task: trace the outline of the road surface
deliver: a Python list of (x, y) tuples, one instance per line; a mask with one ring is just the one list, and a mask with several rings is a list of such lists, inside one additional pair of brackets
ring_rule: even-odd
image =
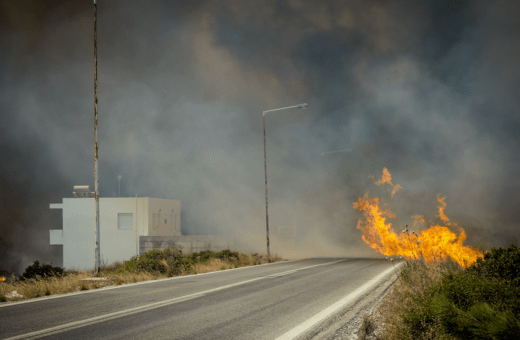
[(0, 339), (280, 339), (304, 338), (342, 308), (355, 302), (381, 282), (395, 279), (392, 264), (388, 261), (376, 259), (318, 258), (248, 267), (211, 273), (179, 277), (34, 299), (15, 303), (0, 303)]

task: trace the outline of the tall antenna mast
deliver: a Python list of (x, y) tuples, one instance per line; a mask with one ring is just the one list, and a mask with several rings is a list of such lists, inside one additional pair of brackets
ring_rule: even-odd
[(98, 116), (98, 109), (97, 86), (97, 7), (96, 0), (94, 0), (94, 69), (94, 106), (95, 114), (94, 121), (95, 155), (95, 220), (96, 224), (95, 229), (95, 275), (99, 275), (100, 270), (99, 266), (100, 260), (100, 241), (99, 233), (100, 229), (99, 218), (99, 191), (98, 168), (98, 142), (97, 138)]

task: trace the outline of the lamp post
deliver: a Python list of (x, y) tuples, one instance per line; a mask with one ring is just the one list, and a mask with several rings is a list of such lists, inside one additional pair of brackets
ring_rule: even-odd
[(297, 105), (281, 108), (263, 111), (263, 125), (264, 147), (264, 158), (265, 180), (265, 195), (266, 217), (266, 231), (267, 247), (267, 251), (268, 257), (270, 260), (270, 252), (269, 233), (268, 210), (268, 199), (267, 176), (266, 153), (266, 138), (265, 117), (266, 113), (276, 111), (294, 108), (306, 108), (309, 104), (303, 103)]

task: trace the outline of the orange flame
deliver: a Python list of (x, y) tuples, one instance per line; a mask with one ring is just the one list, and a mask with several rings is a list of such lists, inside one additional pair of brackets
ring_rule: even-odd
[(391, 175), (386, 167), (384, 167), (383, 170), (383, 174), (381, 179), (374, 183), (379, 186), (384, 183), (389, 183), (392, 187), (393, 188), (392, 193), (392, 198), (394, 194), (401, 189), (401, 186), (399, 184), (393, 185), (392, 182)]
[[(381, 211), (379, 198), (369, 198), (367, 193), (362, 197), (358, 198), (358, 201), (353, 203), (354, 208), (363, 212), (365, 220), (358, 220), (357, 227), (363, 231), (363, 240), (375, 250), (383, 255), (390, 256), (400, 255), (408, 259), (417, 259), (422, 257), (428, 262), (444, 259), (449, 257), (465, 268), (475, 262), (479, 257), (483, 257), (483, 252), (463, 245), (467, 235), (461, 227), (459, 236), (449, 230), (447, 226), (457, 225), (450, 222), (444, 212), (446, 205), (444, 198), (439, 195), (437, 197), (439, 204), (438, 215), (445, 226), (432, 225), (427, 229), (418, 233), (410, 232), (406, 229), (399, 235), (393, 230), (392, 224), (386, 221), (396, 216), (388, 209)], [(414, 225), (424, 224), (424, 218), (417, 214), (414, 218)], [(385, 173), (382, 178), (385, 179)], [(389, 175), (387, 179), (391, 180)]]
[(445, 197), (441, 197), (438, 193), (437, 198), (437, 199), (440, 204), (439, 208), (438, 209), (438, 217), (442, 220), (445, 225), (449, 226), (452, 224), (444, 213), (444, 208), (446, 207), (446, 203), (444, 201)]
[(2, 282), (6, 281), (6, 278), (4, 277), (0, 277), (0, 282)]

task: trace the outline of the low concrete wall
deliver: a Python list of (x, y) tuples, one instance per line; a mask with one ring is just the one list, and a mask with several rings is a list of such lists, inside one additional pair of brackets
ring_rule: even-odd
[(205, 250), (220, 251), (226, 249), (234, 250), (235, 246), (232, 237), (224, 235), (184, 235), (180, 236), (139, 236), (139, 255), (151, 250), (162, 250), (168, 248), (172, 248), (181, 247), (183, 252), (186, 253), (197, 252)]

